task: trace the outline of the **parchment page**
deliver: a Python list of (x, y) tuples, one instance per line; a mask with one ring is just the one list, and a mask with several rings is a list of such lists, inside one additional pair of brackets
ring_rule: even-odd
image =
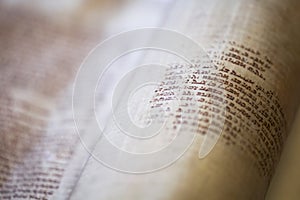
[[(100, 16), (86, 15), (86, 10), (76, 10), (59, 23), (55, 17), (51, 20), (40, 14), (32, 14), (24, 9), (1, 7), (1, 98), (0, 121), (1, 125), (0, 180), (0, 198), (8, 199), (152, 199), (264, 199), (267, 190), (295, 115), (299, 102), (299, 92), (300, 62), (298, 56), (300, 52), (299, 27), (300, 16), (298, 12), (300, 6), (297, 1), (246, 1), (222, 0), (204, 1), (171, 1), (156, 4), (139, 2), (132, 3), (125, 9), (120, 9), (118, 17), (99, 24)], [(91, 49), (107, 36), (126, 30), (151, 26), (162, 27), (180, 32), (198, 42), (207, 54), (209, 63), (214, 65), (209, 74), (199, 77), (196, 70), (187, 70), (187, 77), (197, 76), (191, 81), (184, 78), (186, 96), (195, 96), (199, 99), (213, 93), (208, 88), (217, 88), (213, 85), (206, 85), (211, 80), (218, 80), (222, 87), (223, 99), (215, 101), (226, 109), (219, 113), (211, 107), (202, 106), (198, 119), (188, 120), (184, 125), (187, 134), (196, 134), (196, 140), (183, 156), (170, 166), (152, 173), (138, 174), (122, 173), (102, 165), (86, 151), (79, 140), (75, 129), (71, 103), (74, 80), (80, 64)], [(222, 128), (221, 135), (213, 149), (203, 158), (199, 160), (199, 150), (209, 131), (208, 126)], [(133, 118), (143, 122), (147, 117), (142, 109), (144, 105), (138, 101), (133, 106)], [(163, 74), (166, 80), (177, 80), (179, 76), (169, 76), (173, 69), (177, 69), (181, 62), (162, 56), (165, 63), (172, 62), (173, 68)], [(147, 59), (157, 59), (155, 54), (148, 52), (123, 62), (135, 64)], [(142, 150), (148, 150), (167, 141), (173, 131), (166, 131), (166, 139), (138, 147)], [(164, 97), (169, 95), (153, 91), (154, 95), (149, 98), (158, 103), (165, 103)], [(86, 118), (86, 129), (93, 128), (88, 120), (95, 115), (92, 109), (83, 114)], [(218, 120), (212, 125), (206, 120), (204, 112), (216, 116)], [(96, 145), (93, 153), (97, 154), (97, 136), (88, 137), (90, 146)], [(134, 143), (123, 143), (125, 149), (132, 150)], [(172, 81), (168, 84), (161, 84), (160, 89), (167, 89), (172, 86)], [(84, 8), (89, 10), (103, 5), (93, 4)], [(214, 141), (215, 135), (209, 135), (209, 141)], [(121, 138), (115, 137), (114, 142), (122, 142)], [(83, 19), (88, 16), (89, 20), (87, 24)], [(99, 106), (107, 106), (99, 100)], [(152, 70), (144, 72), (146, 77)], [(151, 11), (144, 5), (149, 5)], [(203, 61), (199, 59), (201, 67)]]
[[(290, 129), (299, 100), (299, 85), (297, 81), (299, 77), (299, 62), (298, 58), (299, 50), (299, 29), (297, 9), (300, 5), (295, 1), (199, 1), (188, 2), (178, 1), (169, 10), (163, 26), (172, 29), (185, 33), (200, 43), (209, 54), (217, 66), (218, 76), (225, 86), (227, 100), (225, 125), (221, 138), (208, 156), (201, 160), (197, 159), (199, 148), (202, 144), (205, 127), (198, 126), (198, 138), (185, 155), (175, 163), (167, 168), (152, 174), (140, 175), (123, 174), (99, 165), (95, 158), (90, 158), (72, 194), (72, 199), (90, 198), (109, 199), (249, 199), (264, 199), (270, 181), (280, 157), (284, 142)], [(201, 77), (205, 79), (217, 76), (212, 73), (210, 77)], [(128, 147), (132, 143), (128, 142)], [(94, 153), (98, 153), (96, 148)]]

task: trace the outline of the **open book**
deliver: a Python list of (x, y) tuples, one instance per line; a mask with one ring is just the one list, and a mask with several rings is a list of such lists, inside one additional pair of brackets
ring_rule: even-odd
[[(265, 198), (293, 124), (300, 101), (300, 25), (300, 3), (296, 0), (281, 1), (277, 0), (256, 1), (236, 0), (150, 1), (114, 2), (102, 1), (47, 3), (38, 3), (32, 0), (27, 3), (5, 1), (0, 4), (0, 41), (1, 47), (0, 64), (1, 101), (0, 117), (0, 199), (99, 199), (103, 200), (168, 199), (247, 200)], [(97, 66), (88, 72), (84, 67), (105, 64), (107, 58), (113, 57), (115, 52), (124, 53), (117, 62), (113, 62), (101, 80)], [(274, 181), (268, 199), (298, 199), (296, 195), (288, 197), (281, 193)], [(156, 44), (156, 50), (142, 46), (144, 51), (125, 54), (129, 45), (138, 50), (139, 44)], [(134, 121), (138, 128), (131, 126), (125, 130), (113, 124), (117, 121), (126, 127), (131, 122), (127, 119)], [(145, 87), (146, 80), (159, 82), (154, 86)], [(283, 188), (289, 188), (287, 182), (282, 182)], [(285, 181), (277, 175), (276, 181)], [(90, 92), (94, 92), (92, 98), (88, 99)], [(181, 55), (188, 59), (186, 64)], [(140, 38), (148, 38), (147, 43)], [(98, 131), (99, 123), (103, 130)], [(143, 87), (134, 87), (133, 83)]]

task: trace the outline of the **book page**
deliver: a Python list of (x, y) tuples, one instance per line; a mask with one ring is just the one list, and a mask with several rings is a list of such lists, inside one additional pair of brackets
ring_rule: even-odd
[[(299, 72), (297, 55), (299, 51), (298, 46), (298, 28), (296, 20), (299, 16), (296, 11), (297, 3), (273, 1), (259, 2), (215, 1), (198, 1), (185, 3), (178, 0), (170, 10), (164, 25), (162, 26), (185, 33), (200, 43), (208, 53), (216, 65), (219, 77), (215, 77), (217, 73), (210, 73), (211, 76), (201, 77), (197, 82), (213, 78), (220, 78), (225, 86), (226, 99), (227, 99), (224, 128), (220, 139), (209, 154), (204, 159), (198, 160), (199, 148), (202, 144), (205, 127), (198, 124), (198, 137), (186, 154), (174, 164), (167, 168), (157, 172), (144, 175), (124, 174), (99, 165), (99, 161), (92, 156), (88, 161), (70, 199), (92, 198), (109, 199), (241, 199), (264, 199), (270, 181), (280, 157), (283, 145), (291, 126), (299, 100), (299, 87), (296, 83), (299, 77)], [(125, 140), (125, 148), (132, 145), (129, 140)], [(99, 154), (101, 150), (96, 148), (92, 153)], [(116, 132), (115, 138), (119, 137)], [(188, 128), (186, 134), (190, 133)], [(109, 189), (113, 187), (113, 192)]]
[[(283, 146), (290, 130), (299, 101), (299, 85), (297, 81), (300, 75), (299, 60), (299, 24), (300, 16), (297, 12), (300, 5), (297, 1), (244, 1), (224, 0), (204, 1), (168, 1), (161, 3), (133, 2), (126, 7), (121, 7), (116, 18), (99, 23), (100, 16), (82, 14), (88, 12), (79, 9), (59, 23), (39, 14), (31, 14), (24, 9), (1, 7), (1, 43), (3, 47), (1, 55), (1, 107), (0, 198), (5, 199), (185, 199), (264, 199), (266, 193), (280, 157)], [(142, 153), (155, 150), (170, 142), (173, 137), (173, 125), (184, 128), (181, 135), (192, 135), (196, 138), (180, 158), (167, 167), (144, 174), (125, 173), (121, 170), (112, 169), (90, 155), (99, 155), (104, 150), (98, 135), (85, 134), (94, 129), (97, 124), (91, 123), (94, 113), (84, 101), (80, 102), (85, 112), (80, 116), (86, 120), (80, 130), (93, 152), (88, 152), (78, 137), (71, 106), (74, 81), (81, 63), (90, 50), (107, 37), (125, 30), (137, 29), (146, 27), (159, 27), (176, 31), (194, 40), (202, 46), (204, 54), (194, 59), (195, 63), (184, 65), (173, 56), (150, 51), (134, 54), (117, 63), (113, 67), (136, 65), (142, 64), (146, 61), (159, 61), (171, 67), (160, 73), (162, 80), (158, 87), (150, 87), (128, 105), (132, 119), (143, 126), (148, 123), (149, 117), (143, 107), (168, 104), (173, 94), (160, 92), (178, 88), (179, 108), (170, 111), (170, 122), (162, 132), (162, 137), (156, 140), (147, 142), (128, 140), (113, 129), (111, 118), (105, 115), (106, 102), (102, 101), (111, 90), (105, 85), (95, 97), (98, 106), (97, 112), (107, 118), (106, 130), (112, 130), (109, 135), (112, 142), (125, 150), (117, 157), (108, 151), (107, 158), (114, 164), (125, 158), (126, 151), (138, 151)], [(148, 163), (132, 164), (130, 158), (124, 170), (149, 167)], [(121, 88), (125, 91), (131, 82), (142, 81), (132, 74)], [(122, 78), (123, 70), (119, 67), (112, 76), (107, 77), (108, 84), (116, 77)], [(205, 141), (213, 146), (203, 158), (200, 153)], [(150, 77), (154, 69), (142, 71), (142, 78)], [(190, 99), (201, 101), (201, 109), (190, 103)], [(182, 110), (189, 114), (181, 116), (181, 121), (176, 121), (176, 117)], [(88, 9), (101, 7), (102, 5), (92, 4)], [(154, 116), (161, 119), (154, 108)], [(126, 97), (121, 95), (120, 105)], [(141, 98), (146, 98), (146, 104), (142, 103)], [(123, 49), (121, 43), (115, 49)], [(214, 116), (213, 124), (208, 116)], [(166, 159), (174, 155), (169, 152)], [(129, 42), (134, 44), (138, 38)], [(198, 68), (192, 68), (196, 62)], [(214, 102), (209, 101), (215, 96)], [(205, 73), (199, 75), (199, 70)]]
[(299, 136), (299, 130), (300, 132), (299, 125), (300, 120), (299, 109), (297, 115), (293, 128), (288, 138), (281, 158), (271, 183), (267, 194), (266, 199), (271, 200), (287, 199), (291, 200), (295, 200), (299, 198), (299, 189), (300, 185), (299, 176), (299, 170), (300, 162), (298, 154), (300, 146), (299, 145), (300, 140)]
[[(101, 34), (101, 30), (95, 28), (93, 33), (81, 30), (79, 20), (77, 25), (66, 23), (67, 17), (63, 16), (58, 10), (52, 9), (50, 13), (45, 12), (49, 5), (34, 4), (36, 9), (15, 5), (11, 2), (2, 2), (0, 8), (0, 30), (1, 56), (0, 81), (1, 93), (0, 124), (0, 199), (48, 199), (55, 194), (58, 189), (67, 166), (72, 156), (73, 149), (77, 139), (74, 137), (72, 115), (68, 106), (71, 99), (65, 95), (65, 88), (75, 73), (75, 68), (79, 65), (83, 58), (93, 46)], [(61, 17), (59, 22), (47, 15), (61, 15)]]

